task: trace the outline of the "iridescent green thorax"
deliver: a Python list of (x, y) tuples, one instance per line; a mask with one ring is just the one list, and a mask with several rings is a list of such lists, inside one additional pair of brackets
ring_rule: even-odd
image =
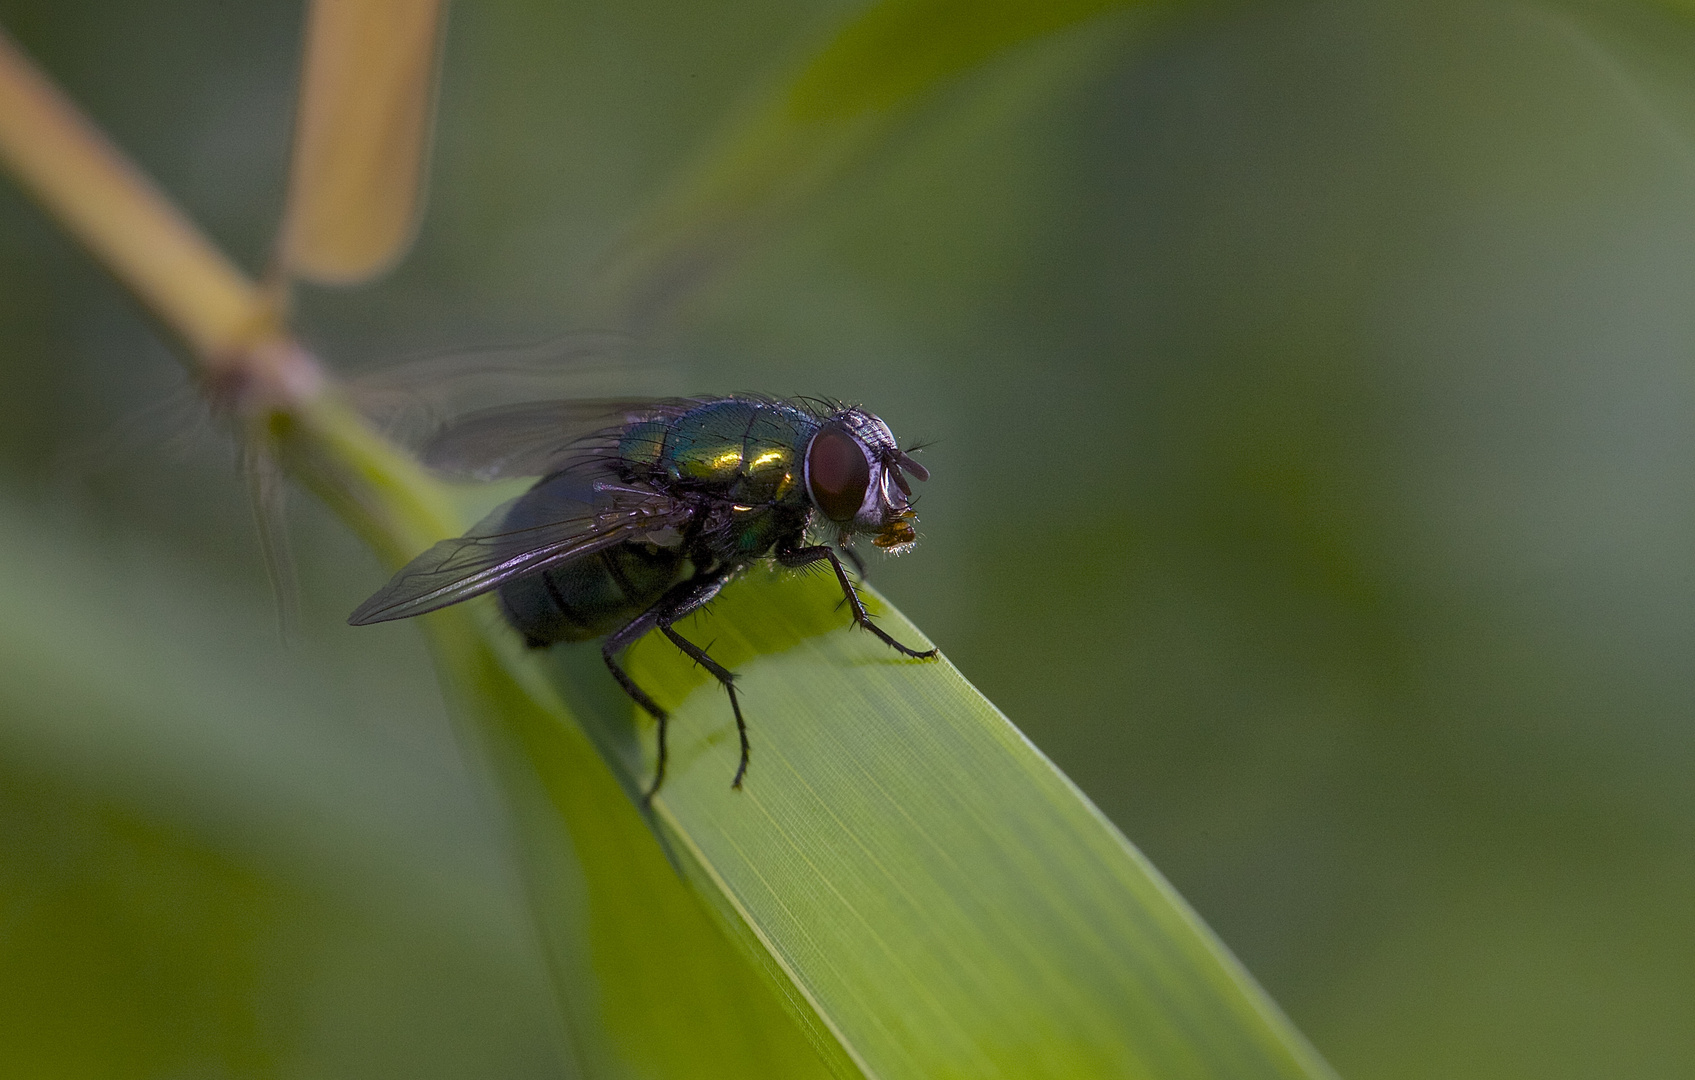
[(806, 412), (785, 403), (743, 399), (727, 399), (700, 405), (680, 415), (639, 422), (626, 429), (618, 443), (618, 456), (622, 465), (638, 478), (660, 481), (719, 496), (732, 503), (752, 508), (780, 505), (804, 506), (807, 498), (803, 481), (803, 459), (807, 446), (820, 423)]

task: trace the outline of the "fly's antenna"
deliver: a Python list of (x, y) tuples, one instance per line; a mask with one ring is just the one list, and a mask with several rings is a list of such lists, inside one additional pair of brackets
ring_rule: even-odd
[[(921, 482), (929, 479), (930, 474), (927, 468), (913, 459), (911, 455), (929, 446), (934, 445), (934, 440), (926, 440), (915, 443), (905, 451), (897, 450), (894, 456), (894, 462), (897, 467)], [(899, 486), (910, 496), (907, 485), (902, 482)]]

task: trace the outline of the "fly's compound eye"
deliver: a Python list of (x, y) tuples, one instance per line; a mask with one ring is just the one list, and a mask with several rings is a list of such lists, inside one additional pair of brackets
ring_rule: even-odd
[(858, 441), (840, 429), (824, 428), (814, 437), (808, 450), (806, 462), (806, 477), (813, 502), (830, 519), (837, 522), (850, 522), (860, 511), (870, 482), (870, 463)]

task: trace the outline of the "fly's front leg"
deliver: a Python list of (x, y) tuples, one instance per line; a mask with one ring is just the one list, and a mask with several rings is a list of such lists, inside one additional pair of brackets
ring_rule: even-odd
[(902, 644), (875, 624), (862, 602), (835, 551), (827, 546), (819, 545), (778, 553), (777, 560), (784, 567), (797, 568), (825, 559), (831, 563), (857, 624), (869, 630), (889, 646), (904, 655), (920, 659), (934, 658), (938, 653), (937, 649), (918, 651)]
[(841, 554), (846, 557), (853, 566), (858, 576), (862, 582), (868, 578), (864, 562), (852, 547), (844, 544), (839, 549)]

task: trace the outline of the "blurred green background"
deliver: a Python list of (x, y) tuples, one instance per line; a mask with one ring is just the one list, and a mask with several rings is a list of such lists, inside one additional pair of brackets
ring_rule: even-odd
[[(674, 392), (822, 393), (862, 400), (926, 449), (922, 545), (872, 576), (1162, 869), (1347, 1078), (1695, 1076), (1695, 128), (1695, 19), (1667, 3), (1238, 3), (1149, 24), (1112, 15), (1027, 46), (959, 80), (845, 176), (747, 244), (745, 255), (632, 346), (643, 384)], [(454, 741), (415, 628), (341, 625), (385, 573), (337, 523), (302, 495), (289, 514), (303, 591), (301, 626), (282, 644), (235, 453), (137, 308), (8, 184), (0, 184), (0, 1059), (15, 1076), (562, 1076), (548, 991), (494, 802)], [(450, 18), (430, 202), (415, 253), (380, 286), (301, 296), (301, 331), (341, 371), (367, 371), (427, 352), (598, 329), (587, 295), (619, 231), (857, 5), (629, 3), (459, 5)], [(301, 17), (299, 4), (0, 1), (0, 21), (229, 251), (257, 271), (280, 209)]]

